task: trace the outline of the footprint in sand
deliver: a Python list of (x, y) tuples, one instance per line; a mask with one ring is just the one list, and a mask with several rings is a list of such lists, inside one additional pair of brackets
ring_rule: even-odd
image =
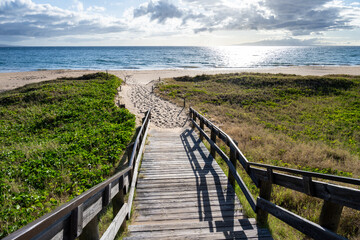
[(152, 93), (146, 87), (136, 84), (132, 84), (131, 89), (130, 98), (138, 112), (142, 113), (146, 112), (150, 108), (152, 108), (152, 121), (157, 127), (164, 128), (183, 127), (186, 123), (187, 119), (186, 110), (162, 99), (156, 96)]

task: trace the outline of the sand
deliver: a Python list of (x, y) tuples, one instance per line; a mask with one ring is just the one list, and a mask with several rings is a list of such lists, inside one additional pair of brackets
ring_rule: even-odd
[[(204, 74), (231, 73), (238, 72), (282, 73), (288, 74), (309, 75), (320, 76), (330, 74), (337, 74), (360, 75), (360, 66), (298, 66), (294, 67), (260, 68), (252, 69), (178, 69), (156, 70), (122, 70), (110, 71), (108, 72), (126, 80), (126, 84), (122, 86), (116, 99), (117, 104), (124, 104), (133, 113), (137, 116), (137, 124), (139, 124), (146, 111), (152, 107), (152, 121), (151, 126), (158, 128), (170, 128), (174, 130), (186, 127), (187, 117), (186, 113), (187, 109), (179, 107), (156, 96), (152, 92), (152, 86), (158, 81), (164, 78), (183, 76), (194, 76)], [(63, 77), (77, 77), (90, 73), (99, 72), (94, 70), (48, 70), (44, 71), (22, 72), (0, 73), (0, 92), (17, 88), (27, 84), (45, 81)]]

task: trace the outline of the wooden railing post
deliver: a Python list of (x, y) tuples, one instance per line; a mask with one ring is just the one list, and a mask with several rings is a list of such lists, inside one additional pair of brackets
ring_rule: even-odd
[[(260, 181), (260, 190), (259, 197), (264, 199), (270, 201), (271, 197), (272, 185), (272, 180), (273, 178), (272, 173), (272, 169), (268, 168), (268, 177), (267, 181), (263, 180)], [(268, 212), (262, 209), (258, 208), (256, 217), (257, 219), (257, 223), (264, 226), (265, 225), (267, 224), (268, 218)]]
[[(195, 112), (192, 112), (192, 118), (194, 121), (195, 123), (196, 121), (196, 116)], [(195, 128), (195, 126), (193, 123), (193, 128)]]
[[(200, 127), (203, 131), (204, 129), (204, 121), (201, 117), (200, 122)], [(204, 137), (202, 133), (200, 131), (200, 140), (203, 141), (204, 139)]]
[[(236, 171), (237, 171), (237, 162), (236, 151), (234, 146), (230, 146), (230, 160)], [(235, 182), (236, 182), (235, 178), (231, 172), (229, 168), (229, 181), (234, 187), (235, 189)], [(233, 140), (236, 145), (238, 145), (238, 143), (234, 140)]]
[(339, 224), (343, 206), (329, 201), (324, 200), (324, 204), (323, 204), (319, 220), (319, 224), (323, 227), (324, 227), (334, 232), (336, 232)]
[(99, 231), (98, 227), (99, 221), (98, 216), (95, 216), (85, 227), (82, 232), (83, 233), (79, 236), (79, 240), (99, 240)]
[[(211, 130), (211, 140), (215, 143), (216, 143), (216, 139), (217, 135), (216, 134), (215, 129), (212, 125)], [(216, 151), (215, 147), (211, 146), (210, 148), (210, 152), (214, 159), (216, 158)]]
[[(130, 163), (132, 153), (134, 145), (134, 142), (132, 142), (132, 144), (131, 142), (127, 148), (128, 163)], [(131, 170), (128, 177), (129, 177), (129, 184), (130, 186), (131, 182), (133, 174), (133, 169), (131, 169)]]
[[(123, 182), (123, 177), (122, 177), (119, 182), (119, 191), (114, 197), (112, 201), (113, 207), (113, 217), (115, 217), (118, 213), (125, 202), (125, 198)], [(124, 231), (126, 228), (126, 221), (124, 221), (121, 226), (120, 231)]]

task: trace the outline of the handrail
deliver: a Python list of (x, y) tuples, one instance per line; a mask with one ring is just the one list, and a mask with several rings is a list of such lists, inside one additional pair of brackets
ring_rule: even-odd
[[(360, 211), (360, 190), (334, 184), (313, 180), (312, 178), (331, 180), (349, 184), (360, 185), (360, 180), (358, 179), (329, 175), (288, 168), (274, 166), (265, 164), (249, 162), (239, 149), (235, 141), (219, 128), (195, 110), (190, 107), (190, 118), (193, 124), (200, 132), (200, 139), (204, 138), (210, 143), (211, 153), (215, 158), (215, 151), (219, 154), (229, 167), (229, 179), (232, 178), (236, 180), (250, 205), (257, 214), (258, 221), (264, 225), (267, 220), (267, 214), (269, 213), (309, 236), (315, 239), (345, 239), (335, 233), (339, 222), (342, 208), (346, 206)], [(270, 202), (271, 188), (272, 183), (319, 198), (323, 199), (324, 203), (320, 218), (320, 225), (307, 220), (276, 205)], [(252, 196), (235, 169), (237, 160), (239, 162), (257, 187), (260, 188), (260, 195), (255, 203)], [(216, 144), (216, 137), (219, 137), (230, 149), (230, 161), (227, 156)], [(211, 139), (204, 130), (205, 125), (211, 130)], [(274, 172), (274, 170), (288, 173), (301, 175), (301, 177)], [(196, 122), (197, 117), (200, 121), (200, 127)], [(261, 169), (257, 167), (266, 168), (266, 170)]]
[[(115, 219), (123, 223), (131, 208), (128, 204), (124, 202), (124, 193), (129, 192), (129, 185), (134, 186), (132, 179), (136, 179), (137, 172), (136, 165), (139, 165), (147, 134), (148, 129), (151, 116), (151, 108), (146, 114), (139, 132), (135, 140), (128, 166), (108, 179), (100, 183), (68, 202), (60, 206), (51, 212), (43, 216), (4, 238), (3, 240), (11, 240), (45, 239), (52, 239), (55, 237), (59, 239), (74, 239), (90, 233), (94, 234), (98, 234), (97, 225), (95, 230), (92, 223), (97, 221), (97, 215), (103, 209), (113, 200), (119, 201), (124, 203)], [(116, 234), (121, 225), (117, 224), (113, 224), (109, 227)], [(112, 232), (106, 236), (114, 235)], [(132, 197), (127, 200), (132, 202)], [(113, 225), (119, 225), (115, 229)], [(117, 216), (123, 215), (121, 219)]]
[(360, 186), (360, 179), (339, 176), (327, 174), (318, 173), (295, 169), (289, 168), (280, 167), (276, 166), (259, 163), (253, 162), (249, 162), (246, 158), (238, 148), (237, 146), (229, 136), (224, 132), (200, 114), (195, 110), (191, 108), (189, 109), (196, 114), (196, 116), (203, 119), (205, 123), (209, 123), (206, 125), (213, 126), (219, 133), (217, 134), (221, 134), (230, 142), (226, 145), (234, 147), (241, 157), (242, 159), (246, 164), (261, 167), (268, 168), (272, 168), (272, 169), (295, 174), (300, 174), (313, 177), (330, 180), (339, 182), (352, 184)]

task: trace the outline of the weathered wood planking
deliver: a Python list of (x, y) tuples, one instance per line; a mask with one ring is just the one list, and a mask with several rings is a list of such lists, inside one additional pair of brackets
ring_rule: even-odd
[(243, 239), (247, 238), (256, 239), (272, 239), (268, 229), (258, 229), (255, 219), (247, 219), (242, 212), (242, 208), (228, 179), (193, 130), (187, 129), (175, 133), (162, 130), (151, 130), (148, 139), (150, 143), (146, 146), (139, 174), (134, 205), (136, 209), (134, 224), (129, 226), (130, 236), (126, 239)]

